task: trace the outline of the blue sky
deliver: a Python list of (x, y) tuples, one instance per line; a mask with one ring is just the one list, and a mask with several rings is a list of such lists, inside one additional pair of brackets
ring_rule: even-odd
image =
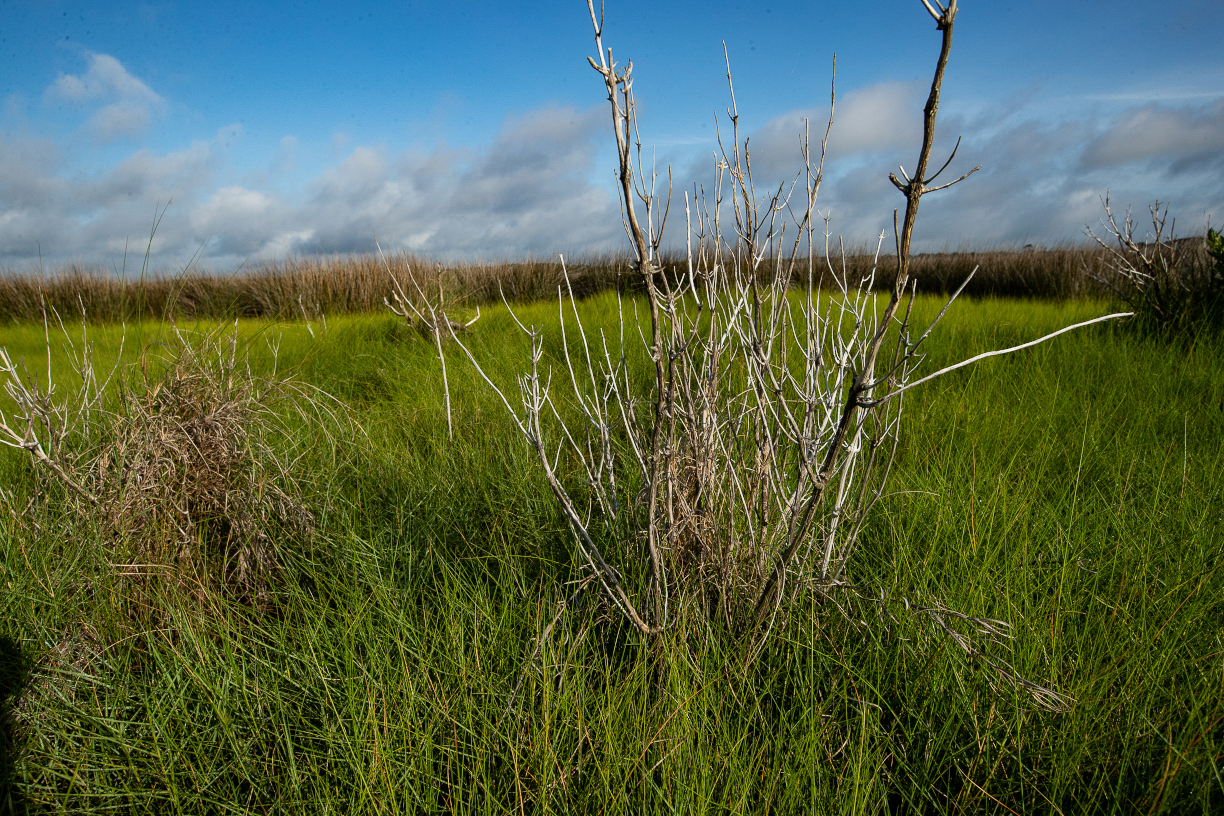
[[(154, 264), (170, 268), (195, 255), (217, 270), (295, 253), (369, 251), (376, 232), (383, 246), (441, 257), (501, 257), (608, 249), (625, 244), (611, 181), (614, 159), (600, 78), (585, 63), (594, 46), (584, 1), (486, 3), (77, 2), (0, 0), (0, 265), (20, 270), (37, 262), (119, 263), (125, 242), (142, 255), (156, 208), (170, 202), (153, 243)], [(984, 166), (971, 180), (924, 203), (916, 238), (919, 250), (1076, 240), (1101, 214), (1099, 197), (1110, 188), (1115, 205), (1144, 211), (1155, 198), (1169, 202), (1184, 234), (1224, 220), (1224, 7), (1218, 0), (1171, 2), (962, 0), (944, 95), (937, 151), (965, 138), (953, 170)], [(798, 171), (797, 141), (804, 117), (825, 121), (833, 53), (837, 53), (837, 112), (819, 208), (851, 243), (871, 243), (903, 200), (886, 179), (896, 164), (914, 165), (920, 116), (940, 39), (919, 0), (840, 2), (616, 2), (608, 5), (605, 39), (619, 61), (634, 61), (643, 139), (683, 187), (710, 180), (715, 121), (728, 105), (722, 41), (730, 54), (743, 133), (750, 136), (760, 180), (778, 182)]]

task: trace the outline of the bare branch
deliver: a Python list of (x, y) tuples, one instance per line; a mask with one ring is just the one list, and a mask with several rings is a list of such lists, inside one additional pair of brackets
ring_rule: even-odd
[(876, 400), (863, 400), (859, 402), (860, 407), (868, 408), (881, 405), (909, 390), (946, 374), (987, 358), (1005, 355), (1036, 346), (1065, 333), (1099, 323), (1134, 316), (1133, 311), (1106, 315), (1068, 326), (1029, 342), (1008, 348), (985, 352), (947, 367), (901, 387)]
[(940, 22), (945, 9), (938, 2), (936, 3), (939, 7), (938, 13), (928, 0), (922, 0), (923, 4), (932, 17), (938, 22)]
[(946, 189), (966, 179), (974, 173), (981, 169), (981, 164), (953, 181), (934, 187), (925, 188), (924, 194), (941, 190)]
[(948, 159), (940, 169), (933, 175), (923, 181), (924, 185), (932, 182), (940, 175), (944, 172), (953, 160), (959, 148), (961, 141), (961, 137), (958, 137), (956, 144)]

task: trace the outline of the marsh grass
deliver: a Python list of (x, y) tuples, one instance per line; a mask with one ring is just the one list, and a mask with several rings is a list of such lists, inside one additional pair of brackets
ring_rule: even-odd
[[(45, 273), (0, 269), (0, 324), (41, 321), (40, 295), (62, 315), (76, 315), (83, 304), (88, 319), (101, 323), (138, 322), (145, 320), (215, 320), (244, 318), (320, 320), (325, 317), (379, 312), (392, 288), (388, 271), (406, 282), (409, 270), (430, 294), (443, 287), (448, 301), (469, 306), (499, 303), (502, 291), (513, 304), (553, 299), (564, 282), (559, 258), (442, 264), (427, 258), (400, 253), (387, 256), (387, 267), (377, 255), (309, 256), (260, 263), (233, 274), (193, 271), (188, 274), (156, 274), (124, 279), (105, 269), (71, 265)], [(971, 297), (1024, 297), (1057, 301), (1107, 295), (1107, 289), (1092, 278), (1102, 276), (1110, 259), (1105, 249), (1073, 245), (1024, 249), (1003, 247), (921, 254), (911, 258), (911, 271), (926, 294), (949, 294), (957, 288), (975, 267), (980, 268), (964, 292)], [(571, 284), (579, 298), (622, 286), (635, 287), (628, 256), (607, 255), (566, 258)], [(848, 249), (845, 263), (852, 278), (868, 275), (874, 256), (871, 252)], [(1189, 266), (1206, 268), (1211, 261), (1201, 242), (1186, 241), (1182, 254)], [(685, 268), (681, 255), (662, 257), (660, 266), (665, 272)], [(882, 256), (879, 268), (895, 267), (895, 258)], [(827, 289), (835, 283), (827, 273), (820, 283)]]
[[(362, 442), (323, 446), (309, 422), (286, 414), (286, 433), (311, 451), (297, 463), (318, 514), (315, 542), (275, 587), (275, 615), (223, 596), (209, 615), (168, 601), (159, 627), (134, 629), (96, 527), (68, 516), (54, 529), (0, 516), (0, 616), (13, 685), (6, 702), (10, 809), (151, 812), (744, 812), (917, 812), (1213, 813), (1224, 804), (1224, 579), (1221, 572), (1224, 380), (1219, 338), (1203, 337), (1172, 355), (1167, 344), (1101, 327), (1010, 359), (990, 361), (916, 392), (891, 498), (864, 536), (862, 574), (889, 576), (888, 596), (941, 600), (967, 613), (1012, 620), (1018, 632), (1010, 660), (1078, 700), (1068, 714), (1043, 713), (1017, 694), (997, 694), (940, 632), (892, 603), (897, 622), (882, 626), (878, 603), (855, 607), (873, 625), (856, 627), (828, 603), (798, 607), (750, 671), (726, 673), (728, 643), (712, 632), (698, 651), (651, 649), (569, 582), (581, 578), (564, 522), (512, 426), (466, 366), (450, 372), (457, 441), (447, 442), (442, 387), (433, 346), (386, 315), (335, 319), (312, 339), (303, 323), (242, 323), (241, 338), (282, 337), (280, 359), (298, 378), (342, 398), (366, 432)], [(986, 299), (963, 304), (931, 350), (932, 367), (1098, 314), (1100, 303), (1037, 303)], [(475, 353), (501, 371), (522, 356), (521, 338), (503, 309), (490, 309), (471, 338)], [(29, 461), (5, 450), (0, 475), (21, 505), (36, 488)], [(590, 326), (613, 321), (615, 300), (604, 294), (580, 305)], [(34, 365), (42, 333), (0, 329), (4, 346), (27, 348)], [(535, 323), (556, 320), (556, 303), (524, 307)], [(117, 347), (117, 329), (94, 332), (100, 353)], [(142, 327), (146, 344), (160, 341), (153, 322)], [(529, 661), (549, 624), (545, 647)]]
[[(228, 275), (194, 268), (186, 273), (164, 273), (125, 278), (106, 269), (71, 265), (46, 273), (0, 269), (0, 323), (41, 322), (41, 297), (60, 314), (75, 315), (83, 308), (89, 320), (101, 323), (248, 318), (317, 320), (325, 316), (380, 312), (391, 289), (390, 273), (407, 282), (410, 273), (431, 294), (443, 287), (448, 301), (488, 303), (500, 300), (499, 287), (513, 303), (551, 298), (563, 279), (559, 258), (443, 265), (430, 259), (397, 252), (383, 258), (376, 255), (310, 256), (265, 262)], [(617, 276), (628, 261), (615, 255), (576, 258), (570, 269), (579, 293), (590, 294), (616, 285)]]

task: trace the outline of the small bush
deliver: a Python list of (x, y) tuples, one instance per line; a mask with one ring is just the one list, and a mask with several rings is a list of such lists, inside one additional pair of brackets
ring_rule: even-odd
[(1224, 278), (1224, 237), (1218, 232), (1212, 229), (1208, 229), (1206, 240), (1206, 249), (1212, 260), (1214, 275), (1218, 278)]
[(1151, 226), (1139, 241), (1136, 225), (1129, 210), (1120, 224), (1116, 219), (1107, 196), (1103, 202), (1106, 217), (1101, 221), (1106, 234), (1103, 240), (1090, 227), (1086, 233), (1111, 255), (1105, 266), (1092, 276), (1134, 310), (1136, 326), (1145, 331), (1174, 332), (1195, 332), (1220, 328), (1224, 322), (1224, 265), (1221, 261), (1221, 238), (1214, 230), (1209, 230), (1206, 241), (1200, 238), (1176, 239), (1174, 232), (1175, 222), (1169, 219), (1168, 206), (1158, 201), (1149, 207)]
[(283, 378), (258, 378), (236, 357), (237, 336), (207, 335), (198, 347), (181, 340), (163, 377), (153, 381), (145, 375), (135, 392), (127, 392), (109, 438), (96, 451), (93, 468), (109, 526), (124, 537), (138, 563), (172, 566), (175, 579), (201, 588), (219, 584), (249, 600), (267, 591), (269, 577), (278, 564), (277, 542), (307, 540), (314, 528), (314, 517), (302, 500), (287, 461), (268, 443), (278, 403), (303, 395)]

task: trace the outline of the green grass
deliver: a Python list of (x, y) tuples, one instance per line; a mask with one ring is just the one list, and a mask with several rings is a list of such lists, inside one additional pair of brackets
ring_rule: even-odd
[[(8, 807), (75, 811), (353, 813), (1219, 812), (1224, 807), (1224, 338), (1206, 337), (1177, 345), (1099, 326), (938, 380), (908, 397), (902, 450), (892, 488), (865, 536), (854, 579), (915, 603), (939, 603), (1014, 624), (1012, 661), (1025, 674), (1077, 699), (1069, 713), (1044, 713), (1013, 689), (991, 690), (982, 670), (916, 616), (852, 626), (826, 604), (802, 604), (749, 671), (728, 670), (735, 648), (717, 633), (665, 635), (662, 643), (644, 643), (581, 592), (563, 610), (539, 658), (527, 661), (578, 577), (570, 537), (524, 442), (494, 396), (453, 348), (447, 358), (455, 414), (455, 442), (448, 441), (436, 350), (386, 316), (329, 319), (329, 331), (313, 340), (302, 324), (241, 324), (257, 367), (269, 363), (264, 337), (281, 339), (281, 365), (341, 398), (363, 429), (299, 465), (317, 486), (321, 531), (310, 551), (295, 555), (271, 612), (223, 603), (208, 611), (168, 597), (155, 627), (141, 626), (89, 519), (59, 518), (57, 528), (0, 517), (0, 704), (5, 720), (0, 785)], [(1101, 303), (961, 302), (931, 339), (929, 369), (1105, 312)], [(489, 309), (465, 342), (510, 381), (526, 360), (526, 344), (502, 309)], [(43, 370), (41, 326), (0, 328), (0, 343)], [(23, 505), (33, 488), (32, 465), (17, 450), (0, 455), (0, 477)], [(127, 359), (139, 359), (136, 346), (156, 349), (159, 327), (128, 327)], [(582, 305), (592, 323), (614, 318), (614, 302), (602, 295)], [(114, 356), (118, 328), (91, 329), (101, 359)], [(556, 305), (524, 306), (525, 319), (556, 327)], [(700, 645), (695, 651), (667, 648), (668, 637)]]

